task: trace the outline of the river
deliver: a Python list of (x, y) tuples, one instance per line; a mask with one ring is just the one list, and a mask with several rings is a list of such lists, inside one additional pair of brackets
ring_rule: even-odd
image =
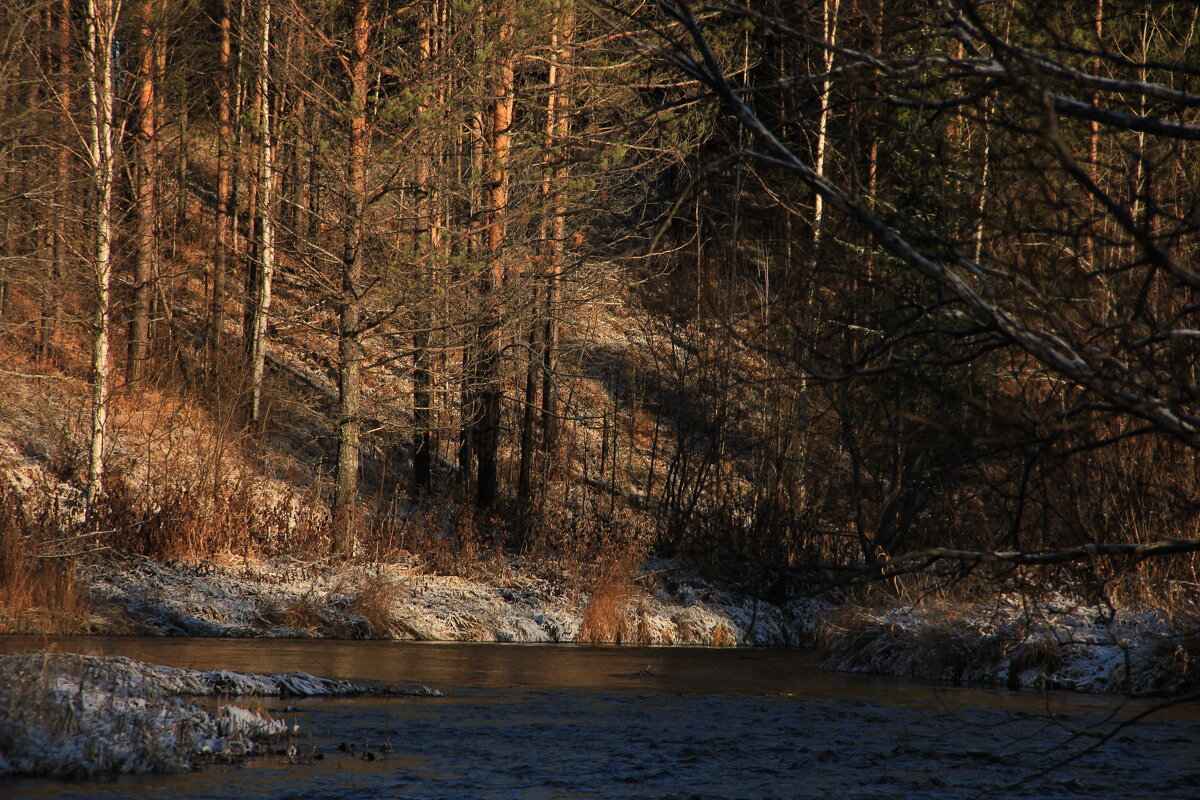
[[(493, 798), (541, 800), (576, 798), (748, 798), (967, 798), (971, 797), (1200, 799), (1200, 711), (1193, 702), (1114, 729), (1150, 706), (1103, 696), (984, 689), (824, 672), (811, 651), (415, 643), (364, 641), (92, 637), (1, 637), (0, 651), (40, 649), (125, 656), (174, 666), (276, 673), (301, 669), (317, 675), (430, 685), (447, 696), (249, 701), (302, 726), (297, 749), (322, 758), (300, 765), (272, 755), (239, 767), (218, 767), (182, 775), (129, 777), (97, 782), (22, 780), (0, 788), (0, 798)], [(1112, 733), (1102, 747), (1055, 765)]]

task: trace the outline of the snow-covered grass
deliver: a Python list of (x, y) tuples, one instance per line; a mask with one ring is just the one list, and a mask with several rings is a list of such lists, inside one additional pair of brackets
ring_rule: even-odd
[(214, 675), (207, 682), (199, 676), (122, 659), (43, 654), (39, 655), (7, 655), (0, 660), (0, 775), (45, 775), (73, 777), (186, 770), (210, 761), (238, 759), (257, 752), (268, 743), (292, 733), (286, 724), (255, 711), (231, 705), (209, 708), (183, 699), (180, 694), (224, 694), (215, 688), (222, 683), (233, 687), (244, 681), (252, 688), (261, 688), (253, 676)]
[(645, 574), (635, 567), (608, 575), (592, 590), (566, 590), (560, 583), (515, 569), (471, 579), (426, 574), (414, 563), (375, 564), (370, 568), (269, 560), (219, 565), (127, 559), (95, 565), (86, 574), (96, 608), (114, 632), (230, 636), (386, 638), (449, 641), (545, 642), (619, 642), (627, 644), (725, 646), (821, 646), (827, 650), (827, 669), (1017, 687), (1061, 688), (1089, 692), (1152, 693), (1185, 691), (1200, 684), (1200, 641), (1196, 626), (1154, 611), (1111, 611), (1058, 597), (1034, 603), (1028, 597), (1006, 595), (991, 603), (930, 599), (914, 605), (895, 602), (838, 605), (803, 599), (779, 606), (724, 590), (663, 564)]
[(1110, 610), (1057, 596), (1034, 604), (1019, 596), (1003, 596), (991, 604), (932, 601), (914, 606), (892, 606), (877, 610), (860, 607), (847, 608), (829, 616), (817, 631), (817, 639), (828, 648), (827, 669), (999, 685), (1132, 694), (1180, 693), (1200, 686), (1197, 654), (1200, 650), (1200, 632), (1195, 625), (1180, 627), (1161, 612)]
[(317, 677), (304, 672), (270, 675), (215, 670), (205, 671), (168, 667), (113, 657), (39, 653), (0, 655), (0, 775), (79, 777), (136, 773), (182, 771), (218, 761), (237, 761), (265, 750), (273, 743), (302, 734), (299, 728), (257, 710), (236, 705), (199, 703), (184, 698), (214, 698), (284, 696), (325, 696), (365, 694), (440, 694), (432, 689), (402, 689)]
[(470, 578), (427, 574), (413, 562), (377, 563), (368, 567), (281, 559), (243, 560), (227, 564), (164, 562), (132, 557), (98, 562), (84, 571), (97, 617), (107, 620), (102, 629), (114, 633), (226, 636), (380, 638), (444, 641), (550, 642), (603, 641), (663, 645), (724, 645), (795, 646), (809, 642), (818, 604), (805, 601), (782, 607), (722, 591), (698, 579), (667, 579), (656, 569), (654, 579), (630, 580), (605, 613), (613, 617), (608, 627), (579, 634), (592, 598), (612, 587), (573, 590), (518, 568)]

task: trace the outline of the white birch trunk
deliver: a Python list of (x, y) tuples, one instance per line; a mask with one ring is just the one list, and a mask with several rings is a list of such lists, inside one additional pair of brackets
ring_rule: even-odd
[[(830, 113), (830, 94), (832, 81), (827, 77), (822, 83), (815, 158), (815, 171), (820, 175), (824, 176), (827, 148), (827, 132)], [(836, 45), (837, 29), (840, 0), (823, 0), (823, 41), (828, 45), (823, 54), (823, 66), (826, 76), (832, 70), (834, 55), (832, 48)], [(813, 232), (814, 250), (820, 245), (824, 213), (824, 200), (818, 192), (814, 202), (814, 219)]]
[(259, 79), (259, 183), (258, 214), (259, 236), (259, 272), (253, 317), (251, 359), (251, 403), (250, 420), (257, 423), (261, 417), (261, 399), (266, 357), (267, 329), (272, 297), (272, 285), (275, 262), (274, 185), (270, 106), (270, 82), (269, 78), (270, 54), (271, 0), (262, 0), (260, 8), (260, 37), (258, 59)]
[(93, 233), (92, 278), (93, 291), (91, 399), (91, 429), (86, 496), (89, 514), (102, 493), (104, 486), (104, 458), (106, 446), (109, 372), (109, 329), (111, 312), (112, 246), (111, 208), (114, 173), (113, 124), (113, 67), (112, 60), (114, 29), (120, 6), (119, 0), (87, 0), (85, 8), (87, 39), (84, 53), (87, 68), (90, 118), (87, 146), (88, 163), (94, 196), (89, 221)]

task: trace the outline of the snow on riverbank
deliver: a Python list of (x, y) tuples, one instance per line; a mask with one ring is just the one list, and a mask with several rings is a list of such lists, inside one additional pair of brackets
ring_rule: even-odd
[[(1096, 608), (1059, 599), (1035, 604), (1018, 597), (1004, 597), (990, 605), (965, 605), (942, 601), (877, 609), (800, 600), (781, 606), (739, 596), (662, 568), (653, 579), (628, 587), (607, 630), (611, 639), (630, 644), (673, 645), (822, 646), (828, 650), (827, 669), (1016, 687), (1060, 688), (1086, 692), (1171, 693), (1199, 685), (1200, 644), (1195, 630), (1177, 631), (1163, 614), (1118, 612), (1110, 616)], [(571, 642), (587, 639), (580, 631), (592, 596), (516, 569), (483, 581), (425, 574), (410, 564), (379, 564), (358, 568), (275, 560), (219, 565), (127, 559), (102, 562), (86, 569), (93, 602), (105, 620), (95, 632), (213, 636), (381, 638), (448, 641)]]
[[(345, 681), (320, 678), (301, 672), (283, 675), (267, 675), (183, 669), (147, 664), (125, 658), (39, 653), (0, 656), (0, 775), (77, 777), (138, 773), (184, 771), (213, 761), (235, 761), (264, 750), (269, 744), (298, 735), (298, 729), (259, 711), (233, 705), (208, 706), (183, 699), (189, 697), (346, 695), (368, 693), (400, 693), (391, 687), (372, 687)], [(436, 694), (434, 689), (415, 692)]]
[[(576, 642), (589, 598), (588, 593), (567, 590), (539, 577), (516, 572), (488, 580), (431, 575), (402, 564), (379, 564), (355, 568), (280, 561), (245, 561), (232, 566), (128, 559), (102, 562), (86, 569), (84, 579), (90, 584), (92, 599), (105, 621), (99, 623), (96, 632), (214, 636), (385, 638), (437, 641)], [(784, 608), (722, 592), (698, 581), (631, 593), (621, 610), (622, 642), (661, 645), (720, 645), (797, 646), (810, 640), (817, 604), (806, 601)]]
[(1200, 679), (1196, 664), (1200, 649), (1196, 629), (1178, 631), (1162, 612), (1111, 612), (1058, 598), (1034, 605), (1006, 595), (994, 604), (971, 606), (939, 603), (882, 610), (848, 609), (829, 617), (817, 635), (830, 649), (823, 666), (834, 670), (1018, 687), (1053, 688), (1095, 693), (1174, 694), (1195, 689)]

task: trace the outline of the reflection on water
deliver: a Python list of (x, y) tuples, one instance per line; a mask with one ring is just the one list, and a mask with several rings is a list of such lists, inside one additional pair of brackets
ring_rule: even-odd
[(1105, 697), (992, 691), (826, 673), (817, 669), (811, 653), (780, 651), (311, 641), (82, 638), (39, 640), (14, 637), (0, 640), (0, 650), (51, 646), (64, 651), (122, 655), (170, 665), (268, 672), (304, 670), (320, 675), (429, 684), (445, 691), (448, 698), (271, 700), (267, 706), (311, 734), (296, 745), (324, 758), (301, 766), (270, 757), (241, 768), (94, 783), (24, 781), (0, 790), (0, 796), (27, 797), (329, 798), (766, 798), (770, 797), (965, 798), (998, 789), (997, 796), (1039, 798), (1154, 797), (1160, 800), (1200, 797), (1200, 715), (1190, 706), (1122, 730), (1101, 749), (1047, 775), (1012, 785), (1095, 741), (1079, 731), (1137, 710)]

